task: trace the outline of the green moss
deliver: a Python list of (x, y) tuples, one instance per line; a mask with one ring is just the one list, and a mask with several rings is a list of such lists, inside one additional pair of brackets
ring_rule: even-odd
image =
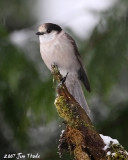
[(69, 125), (76, 127), (78, 126), (78, 121), (74, 121), (74, 116), (73, 112), (69, 106), (68, 105), (68, 104), (63, 96), (60, 96), (56, 98), (55, 103), (57, 111), (60, 117), (62, 117), (68, 124), (69, 122)]
[(111, 152), (112, 153), (108, 156), (108, 160), (128, 160), (128, 154), (120, 144), (115, 144), (112, 142), (111, 141), (109, 148), (111, 149), (109, 149)]
[[(80, 116), (77, 112), (77, 110), (78, 110), (76, 105), (78, 104), (72, 104), (65, 100), (64, 96), (58, 96), (55, 101), (55, 105), (58, 113), (60, 117), (62, 117), (69, 125), (74, 127), (76, 128), (81, 125), (85, 126), (86, 127), (90, 127), (90, 125), (85, 122), (86, 121), (81, 120)], [(93, 127), (92, 125), (91, 127)]]

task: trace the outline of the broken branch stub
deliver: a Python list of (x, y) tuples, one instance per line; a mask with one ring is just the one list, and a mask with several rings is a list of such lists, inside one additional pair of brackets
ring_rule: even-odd
[(60, 150), (61, 151), (66, 150), (74, 153), (75, 158), (78, 160), (89, 160), (92, 158), (96, 160), (106, 160), (106, 153), (103, 149), (105, 145), (102, 139), (94, 127), (90, 119), (86, 113), (85, 111), (74, 98), (69, 92), (64, 83), (61, 83), (62, 78), (63, 78), (58, 69), (57, 65), (53, 65), (52, 68), (52, 72), (54, 79), (58, 82), (57, 91), (58, 96), (57, 97), (55, 101), (55, 105), (58, 113), (60, 117), (62, 117), (66, 122), (66, 129), (62, 135), (60, 141), (61, 142), (59, 146)]

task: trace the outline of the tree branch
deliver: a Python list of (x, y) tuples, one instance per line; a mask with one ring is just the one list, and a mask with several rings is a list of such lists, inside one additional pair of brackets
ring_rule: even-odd
[(106, 145), (100, 135), (99, 135), (85, 111), (74, 98), (68, 91), (68, 90), (65, 85), (64, 82), (66, 79), (66, 77), (63, 78), (58, 69), (57, 65), (53, 65), (52, 68), (52, 72), (54, 79), (58, 82), (57, 91), (58, 96), (55, 100), (55, 105), (58, 113), (60, 117), (61, 117), (65, 120), (66, 124), (66, 128), (63, 132), (60, 138), (60, 143), (59, 147), (60, 155), (64, 152), (62, 151), (69, 151), (67, 152), (73, 153), (76, 160), (92, 160), (90, 159), (97, 160), (109, 160), (110, 156), (107, 155), (107, 148), (106, 150), (104, 149)]

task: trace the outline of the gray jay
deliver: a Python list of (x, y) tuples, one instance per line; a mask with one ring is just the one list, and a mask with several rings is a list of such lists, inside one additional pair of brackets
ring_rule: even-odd
[(68, 72), (68, 75), (66, 79), (65, 84), (68, 90), (71, 94), (84, 109), (89, 116), (89, 109), (83, 93), (83, 91), (80, 84), (80, 81), (83, 82), (84, 86), (86, 87), (87, 91), (90, 91), (90, 85), (88, 80), (87, 75), (83, 66), (80, 55), (79, 53), (75, 42), (70, 35), (65, 32), (64, 31), (59, 25), (50, 23), (45, 23), (39, 27), (38, 32), (35, 34), (39, 35), (40, 46), (40, 50), (41, 56), (43, 60), (47, 67), (51, 70), (51, 66), (52, 64), (56, 64), (58, 67), (62, 76), (65, 76)]

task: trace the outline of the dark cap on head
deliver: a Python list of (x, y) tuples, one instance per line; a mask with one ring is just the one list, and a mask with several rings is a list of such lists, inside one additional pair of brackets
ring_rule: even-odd
[(50, 31), (48, 32), (55, 30), (53, 31), (57, 31), (60, 32), (62, 29), (59, 25), (51, 23), (45, 23), (45, 25), (47, 29), (47, 31)]

